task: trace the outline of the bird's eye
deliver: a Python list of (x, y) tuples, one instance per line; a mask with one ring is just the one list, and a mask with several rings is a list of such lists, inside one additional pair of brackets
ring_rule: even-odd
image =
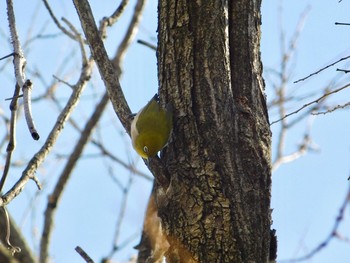
[(143, 151), (146, 153), (148, 153), (148, 147), (146, 146), (144, 146)]

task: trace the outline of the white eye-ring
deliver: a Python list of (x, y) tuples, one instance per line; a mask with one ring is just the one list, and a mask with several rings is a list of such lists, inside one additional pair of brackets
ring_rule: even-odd
[(146, 153), (148, 153), (148, 147), (146, 146), (144, 146), (143, 151)]

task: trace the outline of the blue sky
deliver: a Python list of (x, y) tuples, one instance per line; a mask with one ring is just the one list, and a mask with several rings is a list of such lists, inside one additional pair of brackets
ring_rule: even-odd
[[(308, 123), (312, 123), (311, 130), (311, 137), (318, 150), (307, 154), (294, 162), (283, 165), (273, 174), (272, 202), (274, 226), (277, 230), (279, 243), (278, 260), (297, 258), (303, 256), (319, 245), (329, 234), (334, 224), (349, 184), (347, 179), (350, 170), (349, 163), (349, 145), (350, 123), (347, 111), (343, 110), (326, 115), (320, 115), (308, 118), (292, 129), (287, 136), (286, 153), (292, 153), (301, 142)], [(297, 80), (349, 54), (349, 36), (347, 27), (335, 26), (333, 22), (349, 22), (347, 11), (350, 3), (334, 1), (263, 1), (262, 56), (264, 64), (265, 76), (269, 68), (278, 68), (281, 59), (280, 28), (284, 28), (287, 45), (293, 34), (302, 13), (309, 8), (299, 39), (291, 73), (291, 81)], [(333, 79), (337, 84), (332, 87), (337, 87), (348, 82), (348, 76), (334, 71), (338, 67), (348, 69), (350, 64), (345, 62), (327, 70), (300, 84), (288, 83), (287, 88), (291, 94), (305, 94), (323, 90)], [(307, 262), (350, 262), (349, 243), (344, 242), (334, 239), (327, 247)], [(348, 101), (350, 91), (344, 91), (332, 97), (330, 101), (331, 105), (343, 104)], [(340, 232), (345, 236), (349, 237), (349, 212), (347, 209), (343, 222), (340, 227)], [(273, 153), (275, 153), (279, 124), (272, 126), (273, 136)], [(290, 105), (288, 112), (292, 112), (303, 105), (308, 101), (301, 100)], [(268, 98), (272, 96), (271, 83), (267, 81), (267, 90)], [(282, 5), (282, 27), (278, 13), (278, 5)], [(271, 122), (276, 119), (272, 113), (270, 117)], [(314, 96), (312, 100), (321, 95)]]
[[(279, 260), (299, 257), (310, 251), (327, 237), (332, 228), (348, 187), (350, 145), (349, 141), (350, 121), (348, 110), (340, 110), (330, 114), (307, 118), (291, 129), (287, 136), (285, 150), (287, 154), (293, 152), (301, 141), (308, 124), (312, 123), (310, 135), (318, 150), (309, 153), (294, 162), (283, 165), (273, 174), (272, 201), (274, 227), (277, 231), (279, 243), (278, 252)], [(299, 95), (315, 92), (311, 100), (316, 99), (333, 78), (335, 87), (348, 82), (348, 76), (335, 71), (335, 66), (300, 84), (291, 83), (350, 53), (350, 27), (335, 26), (334, 22), (350, 22), (348, 12), (350, 5), (348, 1), (287, 1), (265, 0), (262, 9), (262, 57), (264, 65), (268, 101), (273, 95), (268, 75), (269, 70), (278, 68), (281, 60), (280, 29), (284, 29), (287, 43), (292, 36), (301, 14), (310, 7), (304, 23), (291, 69), (291, 81), (287, 87), (289, 93)], [(78, 245), (82, 246), (97, 262), (110, 251), (116, 222), (121, 207), (122, 193), (106, 170), (106, 165), (113, 169), (113, 176), (126, 186), (131, 173), (112, 162), (95, 158), (99, 152), (94, 146), (87, 146), (84, 157), (78, 164), (57, 211), (51, 251), (53, 262), (83, 262), (73, 248)], [(39, 178), (44, 184), (44, 189), (38, 194), (33, 183), (29, 182), (22, 194), (9, 205), (9, 209), (20, 224), (31, 245), (36, 247), (42, 227), (42, 217), (46, 201), (64, 164), (64, 159), (56, 159), (70, 153), (72, 144), (78, 138), (78, 134), (68, 123), (53, 152), (53, 156), (47, 159), (37, 173)], [(72, 83), (76, 81), (80, 59), (77, 46), (64, 36), (33, 40), (24, 51), (28, 62), (28, 77), (34, 81), (33, 97), (39, 96), (53, 80), (51, 75), (57, 75)], [(124, 61), (124, 71), (121, 81), (127, 99), (133, 111), (137, 111), (157, 92), (157, 78), (156, 59), (153, 51), (134, 42)], [(13, 160), (28, 159), (41, 147), (58, 114), (56, 107), (45, 102), (35, 102), (33, 106), (33, 112), (41, 137), (38, 142), (31, 140), (22, 117), (18, 124), (18, 145)], [(115, 116), (110, 106), (100, 123), (101, 128), (93, 137), (104, 142), (108, 148), (123, 160), (133, 162), (140, 170), (148, 172), (131, 147), (130, 141)], [(40, 0), (34, 3), (16, 1), (15, 5), (19, 34), (22, 43), (40, 33), (60, 33), (52, 23)], [(140, 231), (145, 207), (152, 183), (136, 176), (133, 181), (128, 200), (128, 204), (120, 235), (120, 243)], [(77, 122), (88, 117), (104, 88), (96, 71), (72, 118)], [(345, 263), (350, 261), (350, 244), (334, 239), (327, 247), (307, 262), (320, 263), (332, 262)], [(147, 4), (137, 38), (156, 43), (157, 4), (155, 0), (150, 0)], [(109, 30), (106, 45), (110, 55), (114, 55), (114, 49), (124, 31), (134, 5), (133, 0), (115, 28)], [(3, 111), (7, 111), (9, 103), (3, 100), (11, 96), (13, 87), (12, 64), (10, 60), (0, 75), (3, 91), (0, 95), (0, 105)], [(78, 27), (78, 22), (74, 7), (70, 1), (63, 1), (53, 6), (57, 17), (65, 17)], [(2, 55), (12, 52), (7, 41), (8, 31), (4, 3), (0, 3), (0, 20)], [(111, 13), (115, 5), (113, 1), (91, 1), (97, 20)], [(115, 262), (122, 262), (137, 251), (131, 248), (138, 243), (137, 238), (114, 256)], [(329, 101), (335, 105), (345, 103), (349, 100), (350, 92), (346, 90), (334, 95)], [(346, 210), (340, 229), (341, 233), (350, 239), (349, 210)], [(70, 93), (69, 87), (60, 84), (58, 94), (62, 106)], [(16, 181), (24, 167), (11, 170), (7, 186)], [(289, 104), (288, 113), (296, 110), (309, 100), (305, 99)], [(279, 124), (272, 125), (273, 138), (273, 155), (275, 150)], [(337, 67), (350, 68), (349, 62), (340, 63)], [(43, 74), (41, 79), (34, 74), (36, 69)], [(277, 119), (275, 112), (271, 112), (270, 121)], [(279, 6), (282, 6), (282, 24), (279, 15)], [(36, 205), (31, 206), (33, 197)], [(1, 61), (0, 68), (6, 63)], [(3, 146), (2, 154), (6, 153)]]

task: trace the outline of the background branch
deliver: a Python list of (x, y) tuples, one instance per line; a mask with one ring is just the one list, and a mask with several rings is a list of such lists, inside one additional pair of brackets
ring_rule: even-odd
[[(37, 262), (32, 252), (27, 243), (25, 238), (23, 237), (21, 229), (19, 229), (16, 223), (11, 217), (9, 214), (10, 222), (11, 242), (14, 246), (19, 247), (20, 247), (21, 251), (20, 253), (16, 253), (14, 256), (10, 256), (7, 260), (9, 261), (3, 261), (1, 257), (1, 256), (5, 254), (0, 252), (0, 262), (5, 263), (5, 262), (9, 262), (13, 263), (18, 262), (23, 263), (21, 262), (30, 263), (37, 263)], [(6, 221), (4, 216), (2, 212), (0, 212), (0, 228), (1, 230), (5, 230), (6, 228)], [(1, 232), (0, 239), (2, 244), (6, 244), (4, 231), (1, 231)], [(6, 248), (2, 245), (0, 245), (0, 249)]]
[[(40, 262), (44, 263), (49, 261), (49, 254), (48, 252), (50, 244), (50, 239), (53, 228), (53, 221), (56, 209), (59, 205), (58, 204), (65, 188), (71, 176), (75, 166), (88, 142), (89, 139), (94, 129), (101, 117), (109, 101), (109, 98), (107, 92), (105, 92), (99, 104), (95, 107), (95, 111), (87, 122), (76, 145), (67, 162), (64, 169), (61, 174), (52, 194), (50, 196), (45, 213), (45, 221), (41, 240), (40, 253)], [(133, 17), (137, 17), (137, 19), (133, 19), (123, 39), (122, 43), (119, 47), (114, 61), (116, 67), (120, 68), (123, 56), (135, 35), (142, 10), (142, 8), (136, 8)], [(130, 188), (132, 180), (130, 178), (127, 189), (123, 191), (122, 211), (125, 210), (127, 195)], [(117, 242), (122, 220), (124, 219), (123, 212), (121, 212), (118, 220), (115, 237), (115, 242)], [(69, 25), (74, 33), (78, 34), (71, 25)], [(83, 54), (84, 47), (80, 45)], [(110, 254), (113, 255), (115, 251)], [(117, 245), (112, 246), (116, 247)]]
[(287, 260), (283, 260), (279, 262), (299, 262), (307, 260), (311, 258), (322, 250), (326, 248), (333, 239), (336, 238), (340, 237), (338, 230), (339, 227), (344, 218), (344, 214), (347, 207), (350, 201), (350, 187), (349, 187), (343, 202), (340, 208), (337, 216), (332, 229), (327, 237), (317, 246), (304, 256), (298, 258)]
[(16, 146), (16, 123), (17, 117), (18, 101), (18, 97), (20, 89), (20, 88), (16, 82), (16, 84), (14, 94), (12, 100), (10, 104), (10, 109), (11, 113), (9, 135), (9, 139), (6, 151), (7, 152), (5, 165), (1, 179), (0, 184), (0, 193), (1, 193), (7, 177), (9, 170), (11, 164), (12, 154)]
[(7, 0), (7, 12), (9, 24), (10, 32), (14, 50), (14, 61), (15, 75), (18, 86), (23, 89), (23, 97), (25, 118), (27, 122), (27, 125), (32, 136), (34, 140), (39, 140), (39, 135), (36, 130), (32, 116), (31, 109), (30, 93), (31, 87), (31, 83), (28, 79), (26, 82), (25, 73), (26, 60), (22, 50), (17, 32), (12, 0)]
[(129, 0), (122, 0), (118, 7), (113, 13), (112, 15), (108, 17), (104, 17), (100, 22), (100, 24), (99, 31), (102, 39), (105, 39), (107, 35), (106, 31), (108, 26), (109, 27), (110, 27), (117, 22), (125, 10), (129, 2)]
[(101, 116), (109, 100), (106, 92), (96, 107), (96, 109), (87, 123), (73, 151), (70, 156), (64, 169), (61, 174), (52, 194), (50, 195), (49, 199), (45, 213), (45, 221), (41, 240), (40, 251), (40, 262), (45, 263), (49, 261), (48, 252), (50, 245), (50, 240), (52, 232), (54, 214), (58, 205), (59, 201), (61, 197), (74, 168), (81, 155), (94, 128)]
[(89, 4), (86, 0), (78, 1), (80, 0), (73, 0), (75, 6), (86, 38), (89, 44), (90, 48), (99, 70), (101, 76), (107, 89), (108, 93), (114, 109), (119, 119), (126, 130), (129, 134), (130, 126), (130, 119), (129, 117), (131, 113), (130, 109), (125, 99), (118, 77), (117, 73), (113, 65), (109, 59), (98, 30), (94, 21), (95, 21)]
[(58, 28), (66, 35), (70, 38), (74, 40), (78, 40), (77, 37), (77, 35), (72, 33), (69, 31), (64, 27), (61, 24), (54, 14), (47, 0), (43, 0), (44, 5), (47, 10), (48, 11), (50, 16)]
[(294, 82), (294, 83), (298, 83), (299, 82), (304, 81), (309, 78), (320, 73), (321, 72), (339, 63), (340, 62), (341, 62), (350, 58), (350, 54), (349, 56), (344, 57), (324, 67), (314, 72), (303, 78), (299, 79), (295, 81)]
[(94, 262), (88, 254), (79, 246), (78, 245), (75, 249), (79, 255), (81, 255), (82, 258), (88, 263), (94, 263)]
[(321, 102), (324, 99), (330, 95), (337, 93), (345, 89), (349, 88), (350, 84), (347, 84), (343, 86), (334, 90), (328, 92), (324, 94), (316, 99), (309, 102), (305, 104), (301, 107), (294, 111), (285, 115), (281, 118), (270, 123), (272, 124), (269, 125), (272, 125), (281, 121), (290, 116), (298, 113), (302, 110), (308, 107), (313, 104)]
[(5, 195), (1, 197), (0, 202), (0, 206), (6, 205), (12, 200), (21, 192), (25, 185), (30, 179), (34, 179), (34, 175), (37, 169), (44, 160), (51, 150), (57, 139), (61, 133), (66, 122), (76, 106), (78, 104), (80, 96), (82, 92), (86, 86), (88, 80), (90, 79), (93, 62), (91, 59), (87, 64), (88, 65), (83, 65), (83, 69), (79, 79), (65, 107), (58, 117), (57, 121), (54, 126), (42, 147), (33, 157), (29, 162), (27, 166), (23, 172), (21, 177), (16, 183)]

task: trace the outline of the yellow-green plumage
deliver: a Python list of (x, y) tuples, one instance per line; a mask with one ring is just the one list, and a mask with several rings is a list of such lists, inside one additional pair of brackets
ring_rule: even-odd
[(167, 143), (172, 129), (172, 114), (170, 110), (162, 108), (158, 101), (157, 93), (148, 104), (143, 108), (140, 111), (135, 117), (131, 125), (131, 133), (132, 143), (134, 148), (141, 157), (147, 159), (150, 157), (154, 157)]

